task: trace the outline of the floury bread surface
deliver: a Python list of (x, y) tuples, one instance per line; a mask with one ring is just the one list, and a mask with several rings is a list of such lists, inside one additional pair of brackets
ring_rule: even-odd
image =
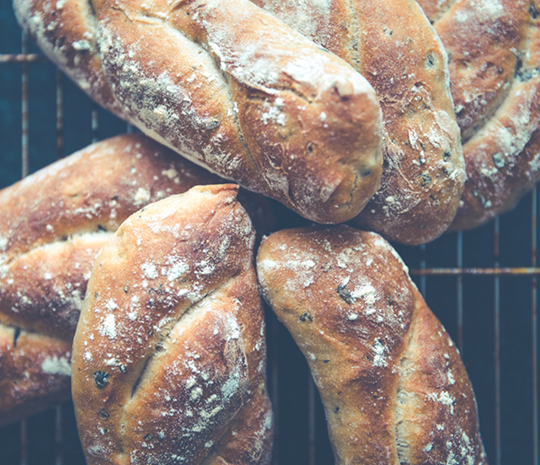
[[(70, 364), (71, 344), (93, 262), (101, 247), (128, 216), (149, 203), (173, 194), (184, 192), (195, 185), (217, 183), (220, 179), (142, 135), (130, 134), (102, 141), (49, 166), (0, 192), (0, 424), (11, 422), (44, 409), (53, 402), (70, 398)], [(259, 217), (258, 211), (264, 204), (250, 208)]]
[(236, 200), (237, 185), (194, 187), (185, 194), (173, 196), (144, 208), (127, 219), (101, 251), (94, 265), (73, 346), (73, 397), (79, 431), (88, 465), (145, 463), (166, 464), (268, 464), (270, 459), (272, 422), (270, 406), (265, 386), (265, 348), (263, 315), (253, 263), (254, 230), (247, 214)]
[(540, 177), (540, 0), (460, 0), (454, 1), (418, 0), (432, 21), (451, 59), (449, 64), (451, 85), (455, 108), (462, 135), (467, 178), (461, 204), (451, 229), (456, 230), (473, 228), (514, 207), (521, 196), (529, 190)]
[(376, 91), (381, 103), (384, 127), (383, 147), (384, 161), (381, 187), (353, 223), (363, 228), (376, 231), (389, 239), (409, 244), (419, 244), (434, 240), (446, 230), (455, 216), (465, 181), (465, 174), (460, 135), (453, 108), (448, 77), (447, 54), (433, 27), (414, 0), (387, 0), (383, 1), (363, 0), (251, 0), (256, 4), (275, 15), (292, 27), (347, 61), (369, 81)]
[(392, 247), (377, 234), (357, 231), (344, 225), (330, 228), (295, 229), (276, 232), (262, 242), (257, 259), (257, 271), (264, 297), (288, 329), (306, 357), (323, 402), (337, 465), (380, 465), (397, 464), (420, 465), (483, 465), (487, 463), (478, 429), (477, 408), (471, 385), (456, 348), (440, 323), (431, 312), (409, 277), (407, 269)]
[(314, 44), (247, 0), (198, 0), (167, 2), (163, 0), (95, 0), (91, 2), (76, 0), (16, 0), (14, 4), (19, 22), (50, 58), (56, 62), (98, 102), (189, 159), (228, 179), (278, 200), (305, 217), (321, 223), (336, 223), (349, 220), (360, 212), (379, 186), (382, 167), (381, 138), (381, 111), (375, 92), (365, 79), (344, 61)]

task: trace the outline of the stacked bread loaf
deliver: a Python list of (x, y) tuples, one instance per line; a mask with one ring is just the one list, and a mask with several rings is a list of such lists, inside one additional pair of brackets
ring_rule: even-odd
[[(473, 227), (511, 207), (540, 173), (540, 0), (391, 0), (286, 0), (94, 1), (15, 0), (15, 10), (22, 25), (50, 57), (97, 102), (188, 159), (229, 180), (277, 200), (312, 222), (352, 224), (405, 244), (426, 244), (447, 230)], [(88, 170), (81, 155), (50, 169), (63, 179), (57, 186), (40, 174), (5, 193), (9, 212), (25, 197), (24, 186), (37, 183), (42, 200), (56, 206), (50, 217), (39, 201), (25, 206), (0, 235), (3, 257), (0, 289), (6, 296), (4, 352), (15, 353), (31, 334), (56, 347), (34, 361), (36, 377), (57, 376), (50, 391), (28, 388), (43, 403), (57, 400), (66, 387), (72, 336), (93, 259), (102, 250), (93, 268), (74, 347), (74, 398), (81, 437), (89, 463), (267, 464), (270, 460), (271, 417), (264, 376), (264, 328), (252, 262), (253, 230), (231, 184), (193, 189), (183, 196), (163, 200), (135, 213), (142, 206), (197, 185), (221, 182), (212, 174), (191, 175), (186, 189), (176, 190), (178, 168), (146, 168), (147, 176), (127, 182), (123, 199), (105, 175), (83, 188), (91, 193), (83, 208), (77, 174)], [(303, 349), (324, 402), (337, 464), (486, 464), (472, 388), (455, 347), (424, 302), (392, 248), (377, 235), (340, 226), (281, 232), (266, 240), (259, 253), (258, 273), (264, 296)], [(53, 288), (61, 268), (71, 286), (52, 303), (24, 312)], [(25, 259), (49, 263), (50, 253), (61, 258), (58, 270), (35, 268), (30, 274)], [(27, 278), (41, 283), (32, 296), (19, 293)], [(121, 164), (140, 173), (128, 148)], [(124, 136), (130, 146), (150, 143)], [(78, 246), (91, 235), (92, 245)], [(29, 407), (8, 420), (35, 410)]]
[(234, 180), (248, 188), (275, 198), (307, 218), (320, 222), (343, 222), (358, 214), (379, 186), (381, 171), (381, 114), (375, 93), (365, 79), (341, 59), (323, 50), (247, 0), (184, 2), (169, 3), (165, 1), (93, 2), (91, 6), (78, 2), (21, 0), (14, 3), (21, 23), (50, 57), (61, 65), (91, 96), (159, 141), (177, 150), (180, 154), (228, 179)]
[(471, 385), (456, 348), (409, 278), (407, 268), (390, 245), (377, 234), (357, 231), (345, 226), (285, 230), (272, 234), (260, 246), (257, 261), (258, 275), (265, 298), (292, 335), (306, 357), (324, 405), (337, 465), (429, 464), (482, 465), (487, 463), (478, 429), (477, 409)]
[(270, 457), (272, 418), (265, 382), (265, 347), (263, 314), (253, 264), (254, 231), (248, 215), (236, 200), (237, 185), (194, 187), (185, 194), (169, 197), (146, 207), (126, 220), (98, 255), (93, 269), (73, 346), (73, 393), (79, 429), (88, 464), (173, 464), (268, 464)]

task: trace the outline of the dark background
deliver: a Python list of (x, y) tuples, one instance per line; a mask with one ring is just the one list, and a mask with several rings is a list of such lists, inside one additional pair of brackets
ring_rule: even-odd
[[(459, 347), (477, 396), (483, 440), (491, 464), (538, 464), (533, 411), (538, 394), (534, 391), (533, 353), (537, 332), (534, 316), (536, 309), (536, 282), (533, 276), (524, 274), (492, 276), (466, 274), (461, 277), (448, 275), (420, 277), (414, 271), (422, 268), (454, 268), (460, 266), (458, 248), (462, 247), (462, 267), (489, 268), (496, 266), (516, 268), (533, 266), (534, 248), (533, 235), (538, 235), (533, 210), (535, 192), (525, 196), (515, 210), (501, 217), (497, 236), (495, 221), (462, 235), (448, 234), (424, 247), (395, 246), (411, 270), (430, 307), (442, 322)], [(45, 60), (25, 64), (0, 62), (0, 189), (15, 182), (22, 177), (22, 78), (25, 67), (28, 74), (29, 174), (89, 144), (95, 139), (99, 140), (127, 131), (127, 125), (96, 105), (67, 78), (58, 73), (54, 65)], [(277, 419), (274, 465), (328, 465), (333, 463), (322, 407), (314, 388), (304, 359), (285, 329), (272, 315), (268, 315), (269, 357), (269, 384)], [(72, 407), (67, 404), (26, 420), (26, 440), (19, 423), (0, 428), (0, 465), (37, 464), (83, 464), (84, 460), (78, 439)], [(0, 55), (22, 53), (22, 34), (7, 0), (0, 0)], [(307, 223), (303, 220), (275, 204), (281, 228)], [(57, 133), (57, 83), (59, 79), (63, 92), (61, 132)], [(28, 53), (40, 53), (36, 46), (29, 42)], [(494, 253), (498, 236), (499, 256)], [(463, 322), (460, 330), (459, 319), (460, 308)]]

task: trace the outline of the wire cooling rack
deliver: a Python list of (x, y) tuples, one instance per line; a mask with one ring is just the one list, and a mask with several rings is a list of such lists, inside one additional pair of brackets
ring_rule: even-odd
[[(484, 226), (469, 232), (448, 234), (428, 245), (417, 247), (396, 246), (430, 307), (442, 322), (458, 346), (475, 390), (479, 409), (481, 431), (490, 465), (539, 465), (538, 438), (538, 362), (537, 277), (540, 271), (537, 265), (537, 189), (523, 198), (515, 210)], [(93, 142), (130, 130), (129, 126), (92, 103), (88, 97), (58, 71), (22, 33), (17, 24), (10, 5), (5, 0), (0, 5), (0, 189), (44, 166)], [(268, 314), (268, 381), (274, 409), (276, 427), (273, 465), (328, 465), (334, 462), (327, 434), (323, 408), (303, 357), (285, 329), (272, 315)], [(18, 423), (0, 428), (0, 465), (72, 465), (85, 464), (77, 433), (72, 406), (66, 403)], [(281, 227), (290, 227), (302, 221), (292, 215), (281, 214)]]

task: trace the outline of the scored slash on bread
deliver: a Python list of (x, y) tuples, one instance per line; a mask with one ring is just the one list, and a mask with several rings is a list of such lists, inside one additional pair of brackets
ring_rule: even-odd
[(392, 247), (377, 234), (358, 231), (345, 226), (290, 229), (272, 234), (262, 242), (257, 258), (257, 273), (265, 299), (288, 329), (305, 356), (324, 404), (336, 465), (439, 464), (485, 465), (487, 461), (479, 434), (477, 409), (472, 387), (457, 349), (440, 323), (428, 308), (409, 276), (406, 267)]
[[(130, 134), (112, 138), (90, 146), (37, 172), (12, 186), (0, 191), (0, 424), (8, 423), (42, 410), (52, 403), (68, 399), (70, 395), (69, 381), (71, 344), (92, 266), (97, 253), (118, 227), (128, 216), (151, 202), (185, 191), (196, 185), (220, 183), (220, 178), (181, 158), (175, 153), (140, 134)], [(271, 221), (264, 199), (248, 192), (243, 192), (242, 201), (263, 233)]]
[(73, 0), (16, 0), (14, 6), (19, 22), (50, 58), (66, 71), (87, 93), (107, 108), (189, 159), (226, 178), (278, 200), (308, 219), (323, 223), (343, 222), (357, 215), (379, 186), (382, 167), (381, 141), (382, 135), (380, 106), (374, 91), (365, 79), (344, 61), (317, 46), (247, 0), (133, 1), (94, 0), (90, 3)]
[(268, 464), (270, 456), (272, 423), (270, 405), (265, 386), (265, 347), (263, 314), (253, 263), (254, 232), (249, 217), (236, 199), (238, 185), (193, 187), (186, 193), (151, 204), (127, 219), (101, 251), (94, 265), (73, 345), (73, 397), (78, 426), (88, 464), (171, 463), (202, 464)]

